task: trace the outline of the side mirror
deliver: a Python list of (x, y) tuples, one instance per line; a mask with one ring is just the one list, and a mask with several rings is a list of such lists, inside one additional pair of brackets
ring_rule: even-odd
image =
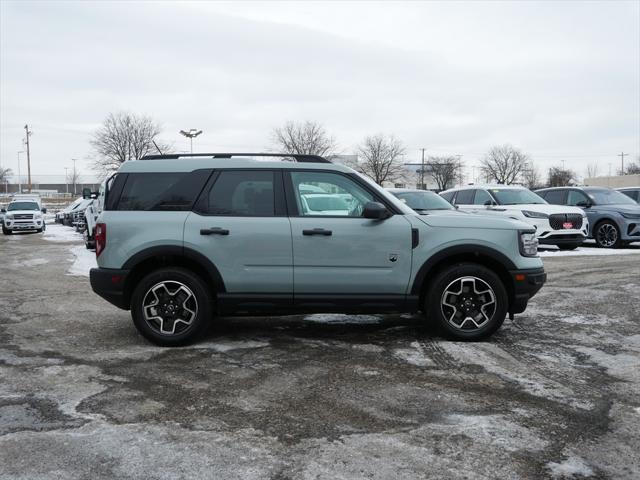
[(371, 219), (382, 220), (388, 218), (390, 214), (386, 207), (382, 204), (378, 202), (369, 202), (365, 204), (364, 209), (362, 215), (365, 218)]
[(43, 214), (46, 214), (47, 213), (47, 209), (46, 208), (42, 208), (41, 210)]
[(494, 206), (497, 204), (492, 200), (488, 200), (484, 202), (484, 205), (489, 208)]

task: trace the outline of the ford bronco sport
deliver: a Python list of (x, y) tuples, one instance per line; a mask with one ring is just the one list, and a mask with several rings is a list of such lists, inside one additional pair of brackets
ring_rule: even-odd
[(159, 345), (172, 346), (188, 343), (203, 331), (214, 316), (313, 313), (422, 312), (452, 338), (463, 340), (481, 339), (498, 330), (507, 315), (523, 312), (529, 299), (539, 290), (546, 279), (533, 228), (525, 222), (445, 211), (420, 216), (388, 192), (353, 170), (313, 155), (238, 154), (149, 155), (138, 161), (126, 162), (107, 183), (104, 208), (96, 224), (95, 237), (98, 267), (90, 271), (92, 290), (114, 305), (131, 311), (134, 324), (143, 336)]

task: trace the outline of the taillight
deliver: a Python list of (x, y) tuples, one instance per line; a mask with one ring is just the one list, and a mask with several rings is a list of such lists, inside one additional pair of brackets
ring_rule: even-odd
[(95, 228), (95, 232), (94, 236), (95, 240), (95, 244), (96, 258), (100, 255), (106, 246), (106, 224), (102, 223), (97, 223)]

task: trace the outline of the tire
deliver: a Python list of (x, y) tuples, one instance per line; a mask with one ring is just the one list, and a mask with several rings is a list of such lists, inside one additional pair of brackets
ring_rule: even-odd
[(608, 248), (613, 249), (622, 247), (622, 242), (620, 238), (620, 231), (616, 224), (610, 220), (604, 220), (596, 225), (593, 236), (598, 247), (603, 248)]
[(3, 224), (2, 229), (2, 231), (4, 235), (10, 235), (12, 234), (12, 230), (8, 229), (5, 228)]
[[(184, 345), (190, 343), (202, 333), (210, 323), (212, 311), (212, 297), (207, 286), (200, 277), (186, 269), (177, 267), (166, 267), (152, 272), (145, 276), (136, 286), (131, 299), (131, 313), (134, 324), (143, 337), (158, 345), (170, 347)], [(159, 302), (164, 311), (153, 306)], [(148, 313), (145, 317), (145, 309)]]
[(567, 251), (574, 250), (580, 246), (582, 244), (578, 243), (572, 243), (568, 244), (562, 244), (558, 245), (559, 249), (563, 251)]
[(43, 231), (42, 227), (41, 229), (36, 229), (36, 233), (42, 233)]
[[(500, 328), (504, 321), (508, 310), (508, 299), (506, 289), (503, 283), (496, 273), (480, 264), (468, 263), (461, 263), (446, 268), (437, 274), (425, 298), (424, 310), (430, 320), (434, 321), (443, 332), (449, 337), (457, 340), (470, 341), (480, 340), (491, 335)], [(468, 296), (456, 295), (452, 292), (465, 292), (469, 287), (470, 291)], [(476, 302), (481, 302), (485, 305), (481, 308)]]

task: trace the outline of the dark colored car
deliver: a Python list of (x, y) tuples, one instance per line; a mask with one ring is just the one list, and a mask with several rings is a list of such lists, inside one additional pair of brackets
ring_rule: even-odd
[(590, 228), (589, 237), (595, 239), (597, 246), (604, 248), (617, 248), (634, 241), (640, 241), (640, 205), (623, 193), (606, 187), (554, 187), (535, 191), (538, 195), (542, 196), (546, 201), (553, 204), (577, 206), (583, 208), (588, 217)]
[(618, 188), (617, 190), (626, 195), (638, 203), (640, 203), (640, 187), (624, 187), (622, 188)]

